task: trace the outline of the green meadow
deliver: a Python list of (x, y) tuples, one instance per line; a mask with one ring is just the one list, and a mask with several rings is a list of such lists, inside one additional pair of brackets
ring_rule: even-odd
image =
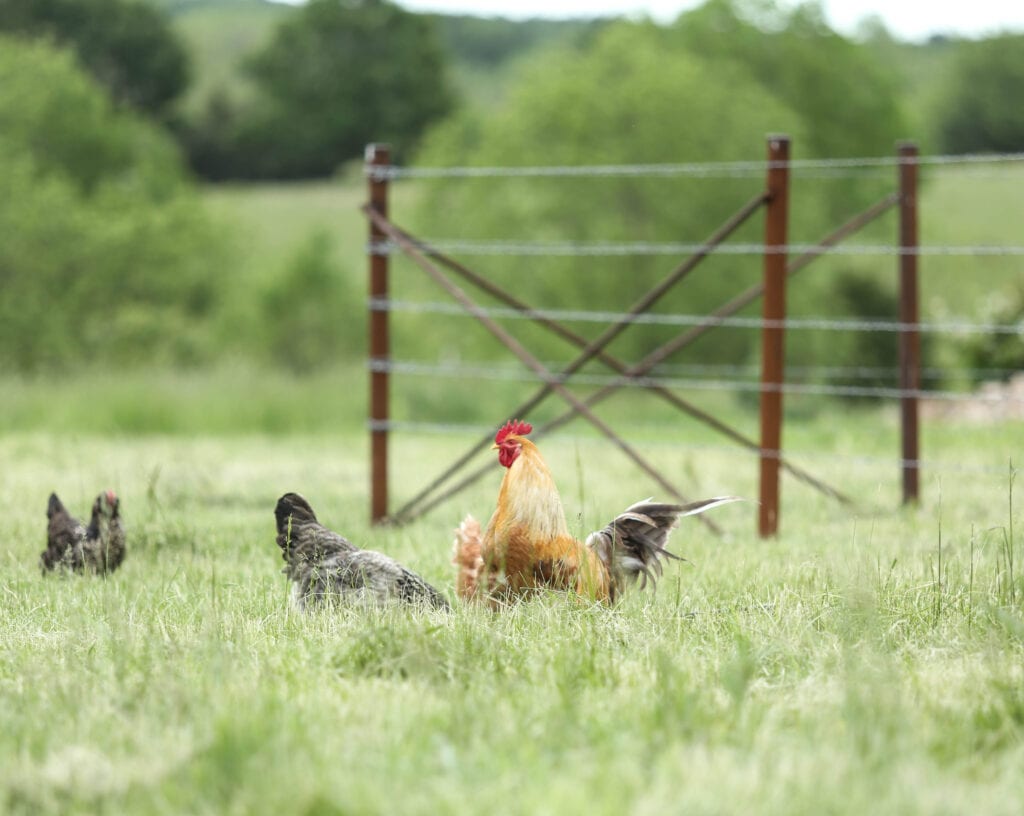
[[(364, 546), (389, 552), (452, 596), (451, 531), (466, 512), (487, 518), (502, 474), (496, 466), (473, 487), (406, 527), (373, 528), (367, 521), (367, 441), (353, 420), (336, 427), (311, 414), (312, 432), (294, 427), (228, 431), (214, 406), (238, 391), (240, 381), (164, 382), (142, 401), (171, 400), (180, 420), (157, 433), (90, 427), (79, 414), (48, 430), (8, 429), (0, 436), (1, 484), (8, 503), (0, 617), (0, 809), (9, 813), (664, 813), (1017, 813), (1024, 798), (1024, 635), (1020, 493), (1009, 463), (1024, 441), (1020, 422), (988, 427), (930, 424), (924, 450), (943, 467), (924, 473), (921, 507), (899, 508), (895, 415), (887, 409), (829, 412), (788, 424), (786, 440), (795, 460), (850, 493), (855, 504), (847, 508), (790, 479), (783, 479), (782, 535), (766, 542), (755, 537), (756, 461), (680, 422), (633, 428), (636, 444), (669, 478), (695, 497), (733, 492), (753, 500), (716, 511), (723, 537), (690, 518), (672, 538), (672, 549), (690, 560), (669, 565), (656, 593), (635, 591), (611, 610), (554, 594), (498, 614), (456, 603), (450, 614), (400, 609), (293, 611), (274, 538), (273, 503), (287, 489), (305, 493), (323, 521)], [(632, 501), (654, 492), (648, 480), (605, 441), (577, 425), (539, 444), (558, 480), (572, 530), (584, 535)], [(108, 486), (121, 496), (130, 557), (109, 579), (40, 576), (36, 562), (44, 542), (46, 496), (54, 488), (77, 513)], [(394, 502), (409, 497), (472, 439), (471, 435), (396, 434), (392, 451)], [(333, 384), (266, 383), (235, 404), (241, 423), (279, 412), (271, 392), (289, 393), (299, 415), (346, 403), (348, 386), (340, 376)], [(117, 387), (83, 394), (92, 411), (117, 400)], [(753, 424), (757, 418), (734, 406), (731, 418)]]
[[(688, 563), (671, 563), (656, 592), (634, 592), (612, 610), (554, 594), (498, 614), (456, 603), (451, 615), (401, 609), (293, 611), (274, 538), (273, 503), (289, 489), (305, 494), (324, 522), (364, 546), (388, 552), (452, 596), (451, 531), (467, 512), (487, 519), (502, 475), (496, 466), (465, 491), (404, 528), (369, 525), (365, 371), (358, 348), (350, 360), (301, 376), (230, 360), (194, 370), (79, 370), (58, 378), (6, 377), (0, 428), (0, 484), (8, 501), (0, 611), (0, 809), (9, 813), (257, 814), (454, 813), (1019, 813), (1024, 797), (1024, 587), (1020, 480), (1014, 477), (1024, 434), (1021, 423), (924, 422), (922, 504), (900, 508), (896, 407), (845, 404), (817, 397), (788, 397), (784, 444), (794, 461), (853, 498), (846, 507), (784, 476), (781, 534), (769, 542), (756, 538), (757, 461), (704, 428), (634, 393), (613, 399), (600, 411), (689, 498), (735, 493), (750, 500), (714, 511), (722, 537), (690, 518), (671, 541)], [(237, 235), (253, 285), (266, 286), (311, 233), (330, 234), (332, 258), (357, 293), (364, 284), (362, 182), (354, 173), (331, 184), (211, 188), (204, 200)], [(558, 480), (571, 528), (582, 536), (657, 487), (606, 441), (580, 421), (539, 444)], [(47, 496), (53, 489), (79, 515), (107, 487), (121, 496), (130, 552), (123, 568), (105, 580), (39, 575)], [(1013, 243), (1014, 178), (948, 170), (932, 174), (921, 200), (922, 233), (931, 244)], [(394, 384), (394, 416), (402, 421), (496, 423), (527, 394), (523, 383), (454, 383), (407, 377)], [(926, 314), (977, 316), (968, 304), (1018, 285), (1016, 259), (938, 258), (922, 262)], [(392, 507), (414, 494), (475, 438), (456, 427), (443, 434), (399, 432), (391, 443)], [(687, 396), (756, 439), (758, 421), (749, 399), (699, 391)], [(414, 187), (395, 189), (396, 220), (416, 201)], [(854, 258), (886, 275), (895, 274), (893, 259)], [(363, 321), (363, 301), (356, 296), (342, 320)], [(558, 412), (553, 400), (528, 418), (541, 423)]]
[[(331, 67), (339, 50), (293, 6), (259, 0), (161, 0), (188, 52), (193, 81), (154, 124), (130, 113), (109, 78), (144, 79), (129, 46), (148, 30), (68, 26), (64, 52), (47, 26), (82, 4), (40, 4), (31, 30), (6, 37), (0, 55), (3, 183), (0, 326), (0, 492), (5, 498), (0, 570), (0, 813), (73, 815), (644, 814), (899, 815), (1024, 813), (1024, 428), (1022, 421), (922, 410), (920, 503), (901, 504), (900, 417), (893, 399), (836, 397), (825, 385), (896, 386), (894, 335), (793, 329), (786, 337), (790, 380), (807, 391), (785, 396), (785, 457), (846, 497), (843, 502), (784, 472), (779, 535), (758, 538), (758, 462), (751, 453), (642, 390), (623, 390), (596, 411), (689, 500), (731, 494), (745, 499), (680, 524), (659, 586), (630, 592), (613, 608), (552, 592), (495, 613), (453, 597), (452, 531), (467, 514), (490, 518), (503, 473), (489, 452), (468, 487), (402, 526), (370, 524), (365, 179), (353, 152), (296, 164), (338, 137), (334, 124), (443, 97), (441, 84), (395, 99), (372, 82), (417, 56), (405, 38), (400, 61), (381, 65), (377, 35), (358, 71)], [(965, 112), (958, 41), (905, 44), (867, 26), (863, 45), (832, 36), (814, 3), (789, 13), (764, 4), (711, 2), (674, 26), (437, 18), (457, 109), (427, 134), (380, 118), (400, 157), (506, 165), (762, 158), (765, 128), (791, 130), (794, 158), (891, 156), (895, 136), (919, 138), (923, 157), (938, 152), (949, 112)], [(390, 214), (398, 225), (440, 239), (702, 242), (716, 221), (764, 189), (762, 177), (571, 178), (405, 179), (390, 186)], [(393, 313), (391, 357), (414, 368), (391, 379), (390, 507), (396, 511), (533, 392), (524, 369), (463, 315)], [(1003, 160), (921, 167), (920, 317), (927, 322), (1019, 323), (1024, 287), (1019, 251), (1024, 164)], [(416, 570), (452, 600), (450, 613), (392, 607), (294, 610), (275, 537), (274, 502), (287, 491), (303, 493), (327, 526)], [(624, 311), (681, 259), (459, 257), (537, 308)], [(558, 482), (570, 529), (582, 539), (636, 500), (671, 498), (612, 442), (579, 418), (538, 443)], [(659, 369), (678, 394), (756, 443), (758, 339), (750, 327), (715, 331)], [(865, 251), (824, 256), (788, 284), (791, 318), (896, 319), (897, 255)], [(39, 573), (51, 490), (81, 519), (104, 490), (117, 491), (127, 532), (127, 561), (107, 578)], [(893, 167), (793, 172), (790, 242), (810, 244), (895, 184)], [(925, 387), (959, 395), (1020, 367), (1019, 336), (949, 331), (924, 337)], [(655, 309), (664, 314), (702, 313), (761, 277), (759, 256), (714, 256)], [(395, 258), (390, 279), (396, 301), (448, 301), (408, 260)], [(508, 329), (553, 369), (573, 355), (535, 327), (508, 320)], [(679, 327), (645, 327), (607, 349), (629, 364)], [(254, 74), (251, 67), (289, 17), (298, 48)], [(894, 210), (849, 241), (892, 249), (898, 229)], [(321, 177), (315, 181), (209, 184), (183, 170), (185, 160), (204, 179)], [(522, 417), (541, 427), (563, 411), (554, 396)], [(273, 87), (309, 72), (298, 107)], [(761, 243), (760, 213), (733, 236), (736, 243)], [(83, 67), (95, 37), (113, 60)], [(381, 3), (319, 4), (375, 14)], [(317, 93), (328, 84), (342, 91), (337, 109)], [(582, 321), (572, 327), (593, 338), (603, 326)], [(599, 385), (571, 382), (582, 398)], [(580, 375), (608, 374), (593, 362)]]

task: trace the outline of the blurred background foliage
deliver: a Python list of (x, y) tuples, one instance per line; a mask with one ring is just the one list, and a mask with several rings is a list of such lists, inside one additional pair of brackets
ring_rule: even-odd
[[(0, 200), (0, 280), (0, 347), (5, 367), (28, 371), (105, 360), (115, 363), (198, 363), (216, 353), (213, 321), (230, 272), (223, 269), (225, 246), (215, 224), (204, 215), (195, 186), (188, 176), (170, 135), (126, 106), (120, 108), (98, 82), (79, 68), (72, 53), (47, 40), (25, 41), (5, 36), (0, 45), (0, 178), (5, 194)], [(211, 264), (224, 274), (210, 275)]]
[(226, 92), (213, 96), (198, 123), (183, 128), (184, 141), (197, 171), (209, 179), (236, 178), (292, 179), (329, 176), (341, 162), (360, 154), (371, 133), (388, 133), (400, 157), (420, 132), (451, 109), (452, 98), (445, 71), (445, 61), (431, 21), (386, 2), (339, 3), (334, 0), (312, 0), (278, 23), (266, 44), (243, 60), (242, 69), (256, 91), (247, 102), (233, 102)]
[(97, 79), (115, 100), (157, 118), (169, 118), (174, 103), (187, 87), (192, 76), (187, 46), (173, 31), (169, 18), (156, 6), (145, 3), (116, 0), (5, 0), (0, 6), (0, 30), (26, 38), (47, 39), (74, 52), (82, 66)]
[[(899, 42), (876, 20), (865, 20), (854, 38), (830, 30), (817, 3), (780, 7), (767, 0), (712, 0), (668, 24), (610, 19), (520, 21), (411, 13), (386, 0), (313, 0), (298, 6), (249, 0), (6, 0), (0, 6), (0, 198), (0, 370), (44, 374), (82, 365), (197, 367), (240, 359), (301, 374), (364, 358), (364, 223), (357, 208), (365, 193), (358, 163), (365, 142), (390, 141), (400, 163), (500, 165), (696, 162), (758, 159), (770, 131), (792, 136), (795, 158), (891, 155), (897, 138), (916, 138), (924, 152), (1024, 151), (1024, 42), (1014, 33), (967, 41), (939, 35), (924, 43)], [(396, 219), (428, 236), (561, 241), (701, 241), (761, 186), (757, 179), (521, 179), (396, 183)], [(620, 311), (669, 270), (674, 258), (488, 258), (477, 266), (533, 304)], [(790, 288), (793, 314), (884, 316), (896, 302), (891, 259), (839, 259)], [(867, 176), (800, 182), (792, 213), (792, 241), (812, 241), (892, 188), (892, 179)], [(466, 344), (466, 321), (419, 314), (395, 320), (396, 352), (491, 359), (496, 350), (485, 338)], [(713, 260), (659, 308), (693, 314), (713, 308), (759, 276), (756, 261), (726, 255)], [(808, 333), (788, 350), (793, 364), (892, 364), (889, 341)], [(982, 302), (939, 270), (929, 288), (933, 313), (992, 314), (994, 297), (1005, 319), (1020, 319), (1024, 305), (1012, 275)], [(736, 331), (694, 346), (686, 360), (742, 364), (753, 358), (756, 337)], [(975, 342), (957, 352), (961, 363), (1014, 359), (1013, 344)], [(396, 263), (397, 296), (438, 299), (408, 264)], [(665, 329), (649, 328), (627, 334), (615, 350), (630, 359), (666, 336)], [(539, 355), (565, 353), (545, 337), (523, 332)], [(759, 242), (759, 218), (736, 237)], [(892, 242), (892, 224), (873, 234), (879, 243)]]

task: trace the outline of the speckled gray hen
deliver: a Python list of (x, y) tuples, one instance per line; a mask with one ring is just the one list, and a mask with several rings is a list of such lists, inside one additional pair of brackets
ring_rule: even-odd
[(308, 604), (330, 599), (346, 604), (377, 604), (394, 602), (448, 609), (450, 604), (441, 593), (422, 578), (386, 555), (375, 551), (360, 549), (345, 538), (320, 524), (312, 508), (303, 497), (295, 493), (287, 493), (278, 500), (275, 510), (277, 541), (287, 565), (284, 571), (293, 582), (293, 600), (300, 609), (305, 609)]

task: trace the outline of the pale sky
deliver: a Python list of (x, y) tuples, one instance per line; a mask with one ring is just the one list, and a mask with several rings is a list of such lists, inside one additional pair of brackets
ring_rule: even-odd
[[(934, 33), (949, 33), (974, 36), (1007, 29), (1019, 32), (1024, 31), (1024, 0), (884, 0), (823, 0), (822, 4), (830, 24), (841, 33), (851, 34), (859, 20), (870, 15), (879, 15), (893, 35), (906, 40), (921, 40)], [(535, 16), (562, 17), (614, 14), (646, 14), (660, 21), (671, 21), (682, 11), (701, 5), (699, 0), (396, 0), (408, 10), (446, 12), (519, 18)]]

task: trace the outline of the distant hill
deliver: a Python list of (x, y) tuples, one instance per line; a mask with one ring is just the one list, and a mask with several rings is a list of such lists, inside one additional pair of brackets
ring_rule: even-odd
[[(266, 0), (148, 0), (166, 11), (191, 51), (195, 79), (183, 103), (185, 116), (197, 115), (212, 94), (219, 92), (230, 98), (242, 98), (248, 91), (241, 66), (245, 57), (262, 46), (280, 22), (296, 12), (297, 6)], [(510, 65), (538, 48), (583, 45), (614, 18), (587, 18), (511, 20), (507, 18), (433, 14), (443, 46), (451, 56), (452, 78), (463, 97), (472, 104), (487, 106), (500, 105)], [(907, 102), (916, 136), (926, 145), (932, 140), (931, 125), (946, 82), (947, 68), (960, 42), (938, 36), (923, 44), (904, 43), (888, 36), (883, 30), (868, 39), (879, 60), (887, 65)]]
[(198, 8), (208, 6), (255, 5), (275, 5), (288, 7), (284, 2), (264, 2), (264, 0), (147, 0), (149, 4), (163, 9), (173, 15), (189, 12)]
[[(280, 22), (296, 12), (296, 6), (265, 0), (148, 0), (166, 11), (189, 48), (193, 59), (194, 82), (183, 104), (186, 115), (195, 115), (215, 91), (235, 99), (248, 92), (241, 67), (245, 56), (262, 47)], [(583, 43), (609, 20), (600, 18), (553, 20), (545, 19), (511, 20), (498, 17), (477, 17), (462, 15), (430, 15), (435, 19), (442, 44), (451, 55), (453, 79), (463, 95), (476, 102), (491, 104), (500, 96), (503, 70), (509, 62), (536, 48), (560, 44), (573, 45)]]
[(430, 16), (435, 19), (443, 44), (456, 61), (482, 66), (497, 66), (536, 47), (557, 44), (581, 44), (613, 18), (532, 19), (512, 20), (500, 17), (485, 17), (435, 14)]
[(459, 92), (470, 103), (485, 107), (500, 104), (511, 64), (540, 48), (562, 46), (575, 47), (582, 46), (613, 18), (534, 19), (514, 20), (498, 17), (479, 17), (463, 15), (431, 15), (435, 20), (442, 44), (451, 57), (453, 79)]

